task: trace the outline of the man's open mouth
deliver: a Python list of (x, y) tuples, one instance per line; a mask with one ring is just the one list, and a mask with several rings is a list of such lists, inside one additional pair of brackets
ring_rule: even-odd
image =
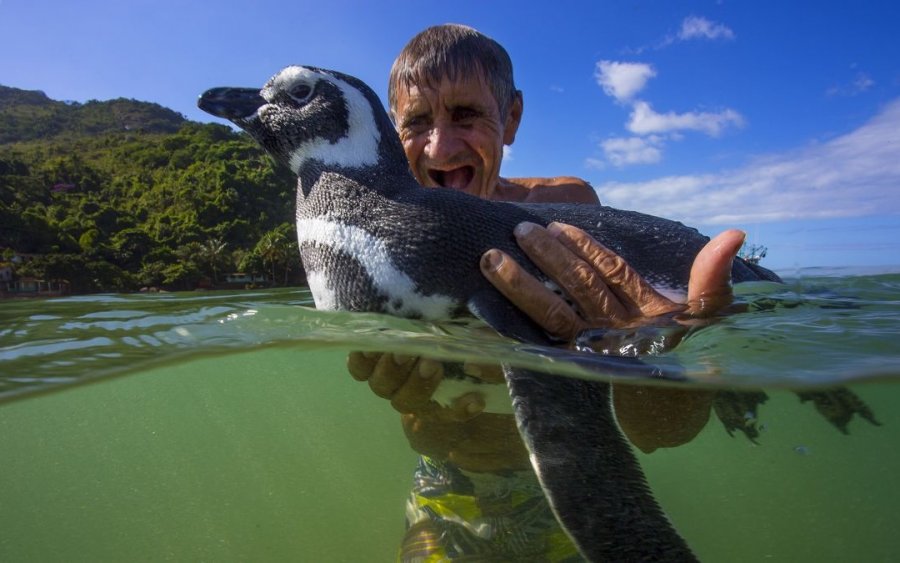
[(468, 187), (474, 176), (475, 171), (473, 166), (463, 166), (450, 170), (438, 170), (432, 169), (428, 171), (428, 176), (433, 182), (442, 187), (460, 190), (464, 190)]

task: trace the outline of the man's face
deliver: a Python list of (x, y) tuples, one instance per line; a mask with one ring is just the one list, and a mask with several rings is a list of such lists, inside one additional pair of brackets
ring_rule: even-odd
[(399, 134), (412, 170), (419, 183), (427, 187), (442, 187), (456, 189), (481, 198), (490, 199), (498, 182), (503, 145), (513, 143), (521, 112), (521, 103), (517, 100), (504, 117), (500, 115), (498, 105), (484, 79), (479, 75), (451, 81), (445, 77), (437, 88), (413, 85), (409, 90), (398, 88), (395, 118)]

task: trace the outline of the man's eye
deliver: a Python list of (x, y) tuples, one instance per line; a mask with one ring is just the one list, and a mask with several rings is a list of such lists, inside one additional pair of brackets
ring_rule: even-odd
[(463, 107), (454, 109), (453, 114), (453, 119), (458, 122), (461, 121), (470, 121), (477, 118), (480, 115), (479, 112), (472, 108)]
[(405, 119), (402, 124), (402, 128), (415, 132), (418, 132), (428, 127), (428, 121), (426, 117), (420, 116), (416, 116)]

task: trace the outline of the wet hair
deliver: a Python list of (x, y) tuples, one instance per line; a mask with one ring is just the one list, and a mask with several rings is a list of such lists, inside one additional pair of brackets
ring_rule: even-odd
[(457, 24), (445, 24), (427, 28), (411, 39), (398, 56), (391, 68), (388, 87), (388, 95), (391, 114), (394, 118), (397, 107), (397, 94), (400, 88), (410, 89), (413, 85), (425, 85), (436, 88), (445, 77), (452, 80), (478, 72), (484, 78), (491, 91), (500, 111), (501, 118), (505, 117), (515, 97), (519, 95), (515, 88), (511, 60), (506, 50), (494, 40), (470, 27)]

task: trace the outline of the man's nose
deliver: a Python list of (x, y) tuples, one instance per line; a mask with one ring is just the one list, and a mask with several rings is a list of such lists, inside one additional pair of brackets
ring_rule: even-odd
[(438, 162), (452, 159), (459, 151), (461, 144), (458, 132), (452, 124), (442, 123), (435, 123), (429, 132), (428, 139), (425, 149), (425, 153), (429, 159)]

